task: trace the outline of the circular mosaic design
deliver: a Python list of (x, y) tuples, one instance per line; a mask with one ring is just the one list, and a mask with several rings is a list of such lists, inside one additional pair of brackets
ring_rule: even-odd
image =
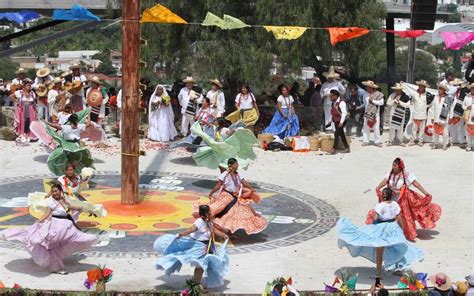
[[(132, 206), (120, 204), (120, 174), (114, 171), (102, 171), (95, 174), (88, 189), (84, 189), (81, 194), (92, 204), (102, 204), (108, 213), (106, 217), (100, 218), (90, 217), (86, 214), (81, 215), (78, 223), (84, 232), (95, 234), (100, 238), (92, 250), (83, 254), (94, 257), (153, 257), (157, 256), (153, 249), (153, 243), (159, 235), (174, 234), (190, 226), (194, 221), (191, 215), (193, 203), (209, 201), (207, 195), (215, 183), (216, 177), (192, 174), (152, 172), (140, 172), (140, 204)], [(339, 214), (333, 206), (321, 200), (303, 193), (276, 185), (258, 182), (251, 182), (262, 198), (262, 203), (252, 206), (269, 221), (268, 227), (261, 233), (249, 236), (239, 231), (229, 245), (229, 253), (234, 254), (267, 250), (293, 245), (316, 237), (330, 230), (337, 222)], [(53, 175), (33, 175), (4, 179), (0, 179), (0, 229), (31, 225), (43, 213), (34, 211), (28, 207), (28, 194), (34, 192), (48, 192)], [(0, 247), (22, 249), (21, 244), (12, 242), (0, 242)]]

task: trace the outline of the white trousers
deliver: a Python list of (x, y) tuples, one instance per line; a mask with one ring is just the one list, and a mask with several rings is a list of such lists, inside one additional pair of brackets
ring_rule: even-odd
[(466, 142), (466, 129), (464, 123), (465, 122), (461, 119), (459, 122), (454, 125), (449, 125), (449, 133), (453, 144), (465, 144)]
[(426, 122), (426, 120), (423, 120), (419, 127), (413, 120), (412, 129), (412, 139), (410, 140), (414, 141), (418, 140), (419, 141), (423, 141), (423, 136), (425, 128)]
[(391, 143), (397, 139), (402, 143), (403, 143), (404, 139), (403, 131), (403, 127), (401, 126), (390, 126), (389, 137), (389, 142)]
[[(375, 144), (381, 144), (380, 127), (380, 117), (378, 113), (376, 117), (376, 122), (373, 127), (374, 131), (374, 136)], [(364, 118), (363, 135), (363, 142), (365, 143), (369, 143), (370, 139), (370, 129), (368, 125), (367, 118)]]
[(181, 133), (183, 136), (187, 136), (190, 126), (192, 126), (194, 123), (194, 118), (192, 115), (184, 114), (183, 113), (182, 118)]
[(466, 138), (467, 146), (471, 148), (471, 149), (474, 148), (474, 136), (470, 135), (467, 130), (467, 125), (466, 123), (465, 128)]
[[(433, 141), (434, 145), (443, 144), (443, 146), (447, 146), (449, 142), (449, 133), (448, 128), (446, 125), (444, 129), (442, 135), (438, 135), (433, 128)], [(442, 143), (438, 142), (440, 141), (440, 138), (442, 138)]]

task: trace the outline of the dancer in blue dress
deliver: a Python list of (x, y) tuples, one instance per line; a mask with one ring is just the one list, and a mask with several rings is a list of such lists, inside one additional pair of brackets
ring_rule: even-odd
[(352, 257), (361, 256), (375, 263), (376, 263), (376, 285), (380, 285), (380, 281), (382, 266), (388, 271), (400, 271), (408, 269), (412, 264), (423, 260), (424, 255), (423, 251), (407, 241), (399, 224), (400, 206), (394, 201), (392, 201), (392, 190), (387, 188), (382, 191), (383, 201), (376, 205), (374, 209), (376, 214), (373, 224), (362, 227), (355, 227), (348, 218), (343, 218), (338, 221), (338, 225), (339, 239), (338, 244), (339, 248), (347, 247)]
[[(206, 283), (209, 288), (220, 286), (224, 283), (223, 277), (228, 271), (229, 258), (226, 252), (226, 246), (228, 241), (228, 237), (216, 228), (211, 221), (211, 212), (209, 206), (202, 204), (199, 208), (199, 217), (191, 227), (176, 235), (164, 235), (158, 238), (154, 244), (154, 249), (163, 256), (158, 259), (155, 263), (155, 267), (160, 270), (165, 270), (166, 276), (180, 270), (183, 264), (190, 264), (195, 267), (193, 281), (200, 285), (204, 272), (206, 275)], [(225, 242), (217, 249), (214, 239), (214, 235), (224, 238)]]
[(293, 97), (289, 93), (289, 88), (284, 85), (280, 87), (280, 91), (281, 95), (277, 98), (277, 105), (275, 113), (270, 124), (267, 128), (263, 130), (263, 133), (275, 135), (283, 139), (290, 136), (295, 136), (299, 134), (299, 120), (297, 116), (293, 105), (294, 101)]

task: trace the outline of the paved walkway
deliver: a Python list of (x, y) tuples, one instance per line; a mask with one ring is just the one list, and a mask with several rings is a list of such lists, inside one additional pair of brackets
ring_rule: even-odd
[[(372, 283), (373, 265), (364, 259), (353, 259), (346, 250), (337, 249), (337, 233), (334, 225), (339, 217), (348, 217), (360, 226), (364, 223), (367, 212), (377, 201), (373, 190), (390, 168), (392, 160), (399, 155), (404, 159), (407, 167), (433, 196), (434, 201), (442, 205), (443, 213), (435, 231), (419, 231), (420, 239), (415, 243), (426, 252), (425, 260), (413, 267), (415, 271), (432, 273), (443, 271), (456, 281), (473, 272), (474, 215), (473, 180), (473, 154), (454, 147), (447, 151), (437, 150), (433, 151), (428, 147), (360, 147), (360, 142), (355, 139), (351, 154), (330, 156), (313, 153), (267, 152), (257, 149), (258, 159), (243, 174), (258, 187), (264, 199), (257, 209), (271, 221), (269, 228), (259, 235), (248, 237), (240, 235), (231, 247), (231, 265), (225, 286), (215, 291), (230, 293), (261, 293), (266, 282), (278, 276), (293, 276), (297, 289), (306, 290), (324, 289), (323, 283), (333, 282), (334, 273), (344, 267), (360, 274), (359, 287), (366, 287)], [(140, 181), (146, 204), (134, 212), (118, 207), (120, 156), (119, 150), (100, 151), (94, 148), (93, 152), (98, 172), (93, 185), (86, 193), (91, 201), (105, 203), (110, 215), (104, 219), (81, 218), (82, 226), (100, 235), (100, 243), (90, 252), (69, 258), (66, 262), (69, 276), (53, 275), (34, 265), (28, 254), (15, 244), (0, 244), (0, 265), (5, 266), (0, 273), (0, 279), (9, 287), (15, 282), (30, 288), (84, 290), (85, 271), (95, 264), (105, 264), (114, 271), (114, 277), (107, 287), (115, 290), (164, 289), (179, 289), (192, 274), (192, 268), (186, 267), (178, 274), (168, 277), (153, 268), (155, 257), (152, 247), (153, 240), (162, 233), (175, 232), (190, 224), (189, 205), (205, 196), (219, 172), (195, 166), (189, 154), (179, 151), (149, 151), (145, 157), (140, 158), (140, 169), (145, 172)], [(45, 190), (45, 183), (50, 177), (45, 162), (48, 155), (35, 143), (28, 147), (17, 147), (11, 142), (0, 141), (0, 150), (2, 169), (0, 173), (0, 228), (30, 224), (37, 213), (29, 212), (24, 203), (28, 192)], [(385, 275), (385, 284), (395, 285), (399, 277)]]

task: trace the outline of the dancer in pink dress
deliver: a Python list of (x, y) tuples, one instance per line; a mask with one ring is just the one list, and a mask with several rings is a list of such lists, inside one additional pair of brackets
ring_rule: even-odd
[(14, 228), (5, 230), (0, 233), (0, 240), (14, 241), (18, 241), (22, 243), (27, 251), (31, 254), (33, 261), (41, 267), (48, 267), (51, 273), (68, 274), (64, 267), (63, 259), (71, 255), (76, 252), (88, 250), (96, 242), (97, 236), (84, 233), (77, 226), (70, 213), (76, 211), (82, 211), (82, 208), (77, 208), (73, 207), (65, 200), (63, 190), (60, 184), (53, 184), (51, 188), (52, 196), (48, 201), (48, 207), (43, 216), (32, 225), (25, 228)]

